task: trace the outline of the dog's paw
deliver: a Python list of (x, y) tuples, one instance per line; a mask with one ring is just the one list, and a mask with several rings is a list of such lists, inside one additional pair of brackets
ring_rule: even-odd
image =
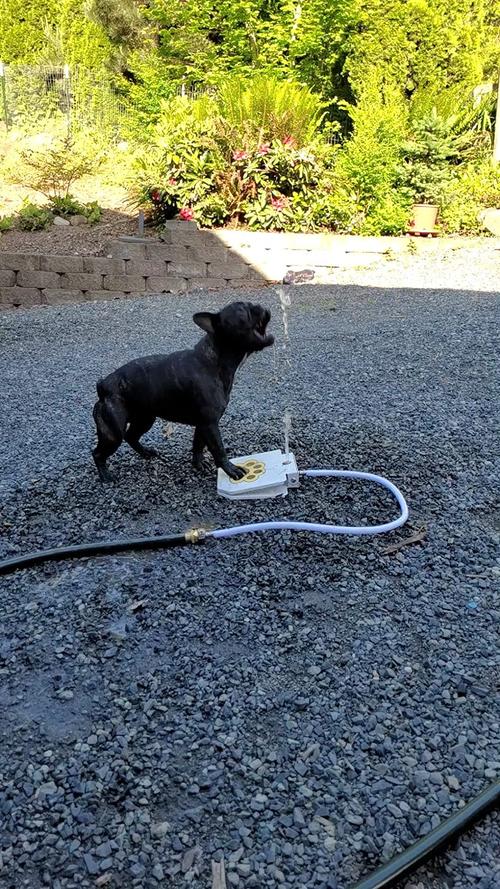
[(160, 455), (158, 450), (154, 448), (148, 448), (144, 447), (142, 450), (142, 456), (146, 459), (151, 459), (158, 458)]
[(209, 459), (201, 457), (203, 458), (193, 458), (192, 464), (195, 471), (200, 472), (208, 472), (212, 468), (212, 464), (210, 463)]
[(104, 469), (99, 471), (99, 475), (100, 481), (104, 485), (112, 483), (116, 480), (114, 475), (107, 470), (108, 469)]
[(246, 470), (242, 467), (228, 462), (227, 466), (224, 466), (224, 470), (231, 479), (235, 481), (241, 480), (246, 474)]

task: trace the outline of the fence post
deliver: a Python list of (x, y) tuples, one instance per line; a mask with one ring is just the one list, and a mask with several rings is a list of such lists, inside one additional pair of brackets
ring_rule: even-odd
[(9, 132), (9, 119), (7, 99), (5, 68), (4, 63), (0, 60), (0, 73), (1, 89), (3, 112), (4, 117), (5, 121), (6, 131)]
[(71, 133), (71, 91), (70, 70), (69, 65), (65, 64), (63, 68), (63, 76), (65, 88), (66, 106), (67, 128), (67, 136), (69, 140)]

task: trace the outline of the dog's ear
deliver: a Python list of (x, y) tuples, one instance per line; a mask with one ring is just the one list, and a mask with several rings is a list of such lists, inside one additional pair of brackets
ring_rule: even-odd
[(209, 334), (214, 334), (218, 317), (218, 313), (202, 312), (193, 314), (193, 320), (196, 325)]

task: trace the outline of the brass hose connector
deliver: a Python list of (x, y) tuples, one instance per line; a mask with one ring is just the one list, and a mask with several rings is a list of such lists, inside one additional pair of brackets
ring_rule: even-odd
[(200, 543), (206, 538), (207, 534), (206, 529), (202, 528), (194, 528), (196, 529), (191, 529), (185, 532), (184, 537), (187, 543), (194, 544)]

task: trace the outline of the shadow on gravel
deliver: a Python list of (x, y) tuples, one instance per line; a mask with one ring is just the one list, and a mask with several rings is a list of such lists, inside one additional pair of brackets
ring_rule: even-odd
[[(50, 565), (2, 579), (0, 646), (1, 886), (203, 886), (210, 886), (211, 860), (222, 855), (231, 886), (342, 887), (427, 831), (499, 773), (500, 705), (495, 691), (498, 675), (498, 506), (495, 502), (498, 302), (492, 294), (336, 287), (293, 289), (290, 317), (290, 369), (279, 343), (275, 354), (250, 361), (241, 369), (223, 427), (231, 454), (281, 446), (283, 408), (293, 412), (292, 446), (301, 467), (361, 468), (390, 477), (409, 498), (411, 524), (390, 539), (313, 538), (304, 534), (249, 537), (197, 548)], [(1, 317), (0, 375), (5, 390), (0, 555), (58, 544), (279, 517), (358, 523), (387, 520), (394, 507), (388, 495), (365, 486), (308, 481), (283, 500), (238, 504), (215, 499), (215, 472), (195, 476), (189, 465), (190, 434), (179, 428), (166, 440), (158, 423), (149, 437), (161, 449), (163, 460), (146, 464), (123, 447), (114, 460), (117, 485), (101, 489), (90, 461), (94, 379), (131, 356), (192, 343), (191, 312), (217, 306), (217, 298), (198, 296), (37, 310)], [(495, 875), (498, 827), (491, 819), (420, 878), (426, 888), (445, 877), (466, 888)], [(385, 556), (384, 547), (425, 524), (426, 541)], [(251, 294), (270, 305), (272, 291)]]

